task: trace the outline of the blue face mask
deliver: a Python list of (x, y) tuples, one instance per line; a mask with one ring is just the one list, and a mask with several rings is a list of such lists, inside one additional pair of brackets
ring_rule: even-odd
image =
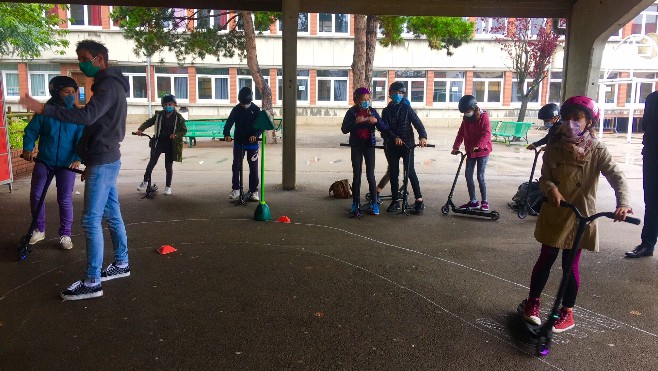
[(63, 96), (61, 97), (65, 107), (69, 108), (73, 108), (75, 100), (75, 95), (70, 95), (66, 96)]
[(168, 106), (168, 105), (163, 107), (165, 112), (170, 113), (174, 111), (175, 107), (173, 106)]
[(362, 109), (368, 109), (370, 106), (370, 102), (368, 101), (362, 101), (360, 105)]
[(396, 93), (391, 95), (391, 99), (395, 104), (399, 104), (402, 100), (403, 96), (399, 94)]
[(553, 125), (552, 121), (544, 121), (545, 128), (546, 127), (550, 129)]

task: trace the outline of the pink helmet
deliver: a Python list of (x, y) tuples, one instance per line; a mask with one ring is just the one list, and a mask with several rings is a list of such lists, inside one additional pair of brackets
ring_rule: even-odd
[(600, 118), (600, 111), (595, 101), (590, 98), (586, 96), (572, 96), (565, 101), (562, 105), (560, 111), (560, 116), (565, 117), (569, 110), (575, 106), (576, 106), (589, 112), (592, 119), (596, 121)]

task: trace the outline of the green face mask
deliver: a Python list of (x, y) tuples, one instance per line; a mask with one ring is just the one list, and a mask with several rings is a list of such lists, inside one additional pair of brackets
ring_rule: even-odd
[(96, 66), (93, 65), (93, 61), (95, 60), (97, 56), (95, 58), (90, 61), (79, 62), (79, 67), (82, 73), (88, 77), (93, 77), (100, 71), (100, 67)]

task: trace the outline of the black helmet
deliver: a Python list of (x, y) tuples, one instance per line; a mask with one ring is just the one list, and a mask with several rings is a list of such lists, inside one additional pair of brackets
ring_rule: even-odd
[(246, 104), (251, 103), (253, 94), (251, 88), (245, 86), (245, 87), (241, 88), (238, 95), (238, 101), (242, 104)]
[(161, 105), (165, 105), (167, 103), (173, 103), (177, 106), (177, 102), (175, 96), (171, 94), (166, 94), (161, 97)]
[(56, 76), (50, 80), (48, 88), (51, 96), (58, 96), (60, 91), (64, 88), (69, 87), (73, 87), (77, 93), (78, 89), (78, 86), (75, 80), (70, 77), (66, 76)]
[(470, 108), (475, 109), (477, 106), (477, 101), (475, 97), (471, 95), (465, 95), (459, 100), (458, 107), (458, 108), (461, 113), (466, 113)]
[(560, 116), (560, 108), (557, 104), (553, 103), (551, 103), (544, 105), (538, 112), (538, 117), (540, 120), (547, 121)]
[(408, 93), (407, 92), (407, 90), (405, 86), (402, 82), (396, 81), (389, 86), (389, 93), (392, 91), (398, 91), (404, 94)]

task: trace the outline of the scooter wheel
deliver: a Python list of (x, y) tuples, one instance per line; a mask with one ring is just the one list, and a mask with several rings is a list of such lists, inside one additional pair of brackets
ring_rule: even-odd
[(371, 199), (370, 193), (366, 193), (365, 198), (367, 201), (370, 201)]
[(441, 208), (441, 212), (445, 215), (449, 213), (449, 206), (445, 205)]
[(527, 214), (525, 210), (520, 210), (517, 215), (518, 215), (518, 218), (523, 219), (525, 218)]
[(491, 219), (494, 220), (498, 220), (499, 218), (499, 213), (495, 211), (493, 212), (491, 212)]
[(536, 349), (536, 355), (542, 357), (548, 356), (550, 352), (550, 341), (548, 338), (544, 337), (540, 337), (537, 342)]

